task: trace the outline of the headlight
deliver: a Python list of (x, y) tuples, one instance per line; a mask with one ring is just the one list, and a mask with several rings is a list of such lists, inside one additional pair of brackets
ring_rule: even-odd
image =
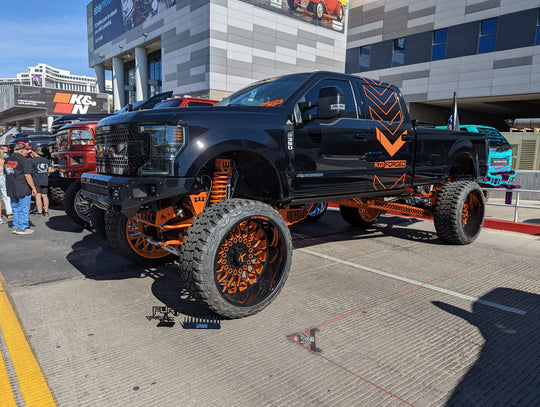
[(71, 144), (74, 145), (93, 145), (94, 143), (92, 132), (89, 130), (72, 130), (71, 135)]
[(174, 164), (177, 153), (181, 150), (184, 145), (184, 127), (179, 125), (175, 126), (161, 125), (139, 125), (139, 132), (148, 135), (150, 141), (151, 153), (149, 162), (141, 169), (141, 175), (157, 174), (168, 175), (174, 175)]

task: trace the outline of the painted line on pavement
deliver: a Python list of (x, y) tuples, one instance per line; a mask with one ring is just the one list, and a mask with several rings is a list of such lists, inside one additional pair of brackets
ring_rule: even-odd
[[(55, 407), (56, 403), (49, 388), (43, 373), (38, 363), (28, 342), (25, 334), (5, 289), (5, 284), (3, 278), (0, 272), (0, 331), (3, 337), (8, 353), (8, 355), (2, 355), (6, 358), (9, 357), (15, 371), (20, 391), (24, 399), (26, 407)], [(9, 399), (8, 393), (13, 398), (13, 393), (9, 381), (8, 374), (2, 359), (0, 370), (0, 394)], [(6, 378), (8, 387), (4, 381)], [(3, 391), (5, 387), (9, 391)]]
[[(1, 398), (0, 400), (2, 407), (17, 407), (14, 395), (11, 387), (10, 382), (9, 376), (5, 365), (3, 356), (0, 351), (0, 392)], [(0, 292), (0, 296), (5, 294), (2, 292)]]
[(516, 308), (503, 305), (488, 301), (483, 300), (478, 297), (468, 295), (439, 287), (428, 283), (415, 280), (365, 266), (316, 252), (308, 249), (303, 248), (297, 250), (305, 253), (362, 270), (411, 284), (415, 286), (415, 288), (425, 288), (469, 301), (478, 303), (505, 311), (521, 315), (525, 315), (526, 311)]

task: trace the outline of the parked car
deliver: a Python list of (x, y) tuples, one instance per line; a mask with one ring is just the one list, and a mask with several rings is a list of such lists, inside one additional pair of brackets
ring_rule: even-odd
[[(507, 187), (511, 185), (517, 173), (512, 168), (513, 157), (511, 145), (503, 135), (498, 130), (493, 127), (482, 125), (465, 124), (460, 126), (460, 130), (465, 131), (484, 134), (488, 136), (489, 153), (488, 158), (488, 174), (477, 181), (484, 187)], [(447, 128), (444, 126), (439, 126), (436, 128)]]
[(334, 15), (338, 21), (342, 21), (344, 17), (344, 8), (345, 2), (338, 0), (310, 0), (306, 6), (303, 5), (301, 0), (288, 0), (288, 4), (290, 9), (294, 10), (300, 7), (305, 8), (309, 12), (313, 13), (315, 18), (320, 21), (324, 16), (324, 14), (330, 15)]
[(163, 108), (180, 107), (206, 106), (210, 105), (214, 105), (219, 102), (216, 100), (211, 100), (207, 99), (187, 97), (185, 96), (183, 97), (176, 97), (170, 98), (158, 103), (154, 108), (157, 109)]
[(8, 145), (8, 152), (11, 154), (16, 143), (20, 143), (24, 144), (26, 148), (37, 148), (41, 149), (45, 157), (49, 157), (50, 151), (50, 146), (55, 140), (54, 136), (49, 132), (22, 132), (17, 134), (15, 138), (11, 139)]

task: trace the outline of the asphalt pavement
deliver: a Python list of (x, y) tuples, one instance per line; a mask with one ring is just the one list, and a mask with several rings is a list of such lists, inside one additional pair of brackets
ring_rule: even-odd
[[(10, 234), (7, 224), (0, 225), (0, 295), (7, 297), (16, 317), (1, 319), (9, 305), (0, 310), (0, 351), (5, 367), (4, 389), (10, 390), (0, 394), (0, 405), (28, 406), (32, 405), (85, 406), (404, 406), (539, 406), (540, 324), (540, 236), (485, 228), (475, 242), (466, 246), (445, 245), (437, 238), (432, 221), (382, 215), (375, 226), (366, 230), (348, 226), (333, 209), (316, 223), (292, 225), (294, 252), (290, 276), (278, 298), (263, 311), (245, 319), (217, 321), (220, 329), (186, 329), (184, 322), (216, 322), (206, 310), (194, 302), (183, 288), (176, 263), (145, 269), (122, 259), (98, 236), (72, 223), (61, 210), (53, 209), (49, 218), (31, 217), (36, 233), (24, 236)], [(174, 321), (166, 325), (153, 318), (167, 312)], [(528, 219), (539, 219), (540, 210), (528, 215)], [(0, 391), (3, 382), (0, 362)], [(16, 335), (17, 324), (23, 335)]]

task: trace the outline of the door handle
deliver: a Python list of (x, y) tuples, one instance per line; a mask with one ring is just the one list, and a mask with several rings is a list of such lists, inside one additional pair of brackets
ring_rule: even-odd
[(358, 131), (354, 133), (354, 139), (361, 140), (366, 140), (368, 136), (368, 134), (363, 132), (358, 132)]
[(406, 135), (402, 135), (402, 140), (406, 141), (410, 141), (412, 140), (412, 136), (411, 135), (407, 133)]

